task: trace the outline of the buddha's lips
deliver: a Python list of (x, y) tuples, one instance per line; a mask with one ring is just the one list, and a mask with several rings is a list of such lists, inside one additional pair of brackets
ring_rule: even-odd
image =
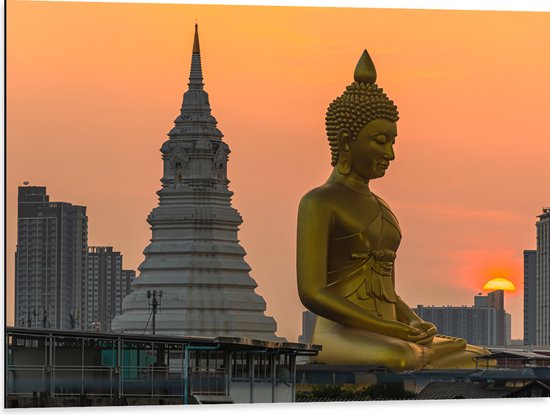
[(389, 163), (377, 163), (377, 166), (381, 168), (386, 169), (389, 167)]

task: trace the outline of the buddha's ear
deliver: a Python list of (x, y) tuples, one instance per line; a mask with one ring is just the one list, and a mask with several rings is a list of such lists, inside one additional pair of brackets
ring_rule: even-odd
[(351, 132), (348, 128), (343, 128), (338, 131), (337, 137), (338, 147), (339, 153), (349, 152), (350, 150)]
[(348, 175), (351, 170), (351, 165), (352, 159), (351, 154), (350, 141), (352, 138), (350, 130), (344, 128), (340, 129), (337, 135), (338, 149), (338, 161), (336, 167), (339, 173), (343, 175)]

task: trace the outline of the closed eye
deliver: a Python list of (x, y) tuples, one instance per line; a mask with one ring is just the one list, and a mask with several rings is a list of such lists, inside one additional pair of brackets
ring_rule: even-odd
[(387, 143), (388, 139), (389, 138), (385, 135), (378, 135), (374, 137), (374, 139), (377, 143), (381, 145), (385, 145)]

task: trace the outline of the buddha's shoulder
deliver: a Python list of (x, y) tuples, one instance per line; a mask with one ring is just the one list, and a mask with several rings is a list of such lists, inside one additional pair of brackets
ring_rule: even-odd
[(380, 204), (388, 210), (391, 211), (391, 209), (387, 203), (379, 196), (373, 193), (373, 196), (377, 199)]
[[(316, 205), (319, 204), (327, 206), (331, 206), (345, 204), (352, 202), (357, 198), (357, 194), (342, 186), (336, 183), (327, 183), (311, 190), (302, 197), (301, 204), (312, 204)], [(391, 211), (390, 206), (379, 196), (373, 193), (372, 196), (387, 210)]]
[(383, 210), (389, 214), (390, 215), (383, 215), (387, 218), (391, 217), (395, 223), (399, 223), (399, 222), (396, 216), (388, 204), (380, 197), (374, 194), (373, 194), (378, 201)]
[(334, 183), (326, 183), (318, 187), (311, 190), (302, 197), (301, 204), (314, 205), (323, 205), (327, 207), (332, 205), (337, 204), (341, 201), (343, 196), (347, 193), (345, 189), (341, 186)]

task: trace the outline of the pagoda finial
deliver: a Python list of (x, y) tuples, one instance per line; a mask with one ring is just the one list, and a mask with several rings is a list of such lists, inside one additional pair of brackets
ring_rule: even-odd
[(198, 31), (198, 23), (195, 23), (195, 29), (194, 40), (193, 49), (193, 53), (200, 53), (200, 49)]
[(193, 49), (191, 67), (189, 81), (189, 85), (188, 83), (190, 89), (202, 89), (204, 84), (203, 85), (203, 80), (201, 62), (199, 41), (198, 32), (198, 25), (199, 24), (195, 23), (195, 28)]

